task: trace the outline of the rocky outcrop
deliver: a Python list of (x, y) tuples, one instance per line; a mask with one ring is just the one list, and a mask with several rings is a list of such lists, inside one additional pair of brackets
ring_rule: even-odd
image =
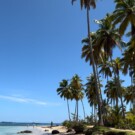
[(24, 130), (26, 131), (21, 131), (16, 134), (28, 133), (32, 133), (32, 131), (28, 130)]

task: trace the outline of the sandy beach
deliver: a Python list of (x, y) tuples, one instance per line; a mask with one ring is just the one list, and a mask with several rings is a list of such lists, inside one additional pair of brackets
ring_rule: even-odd
[(61, 133), (60, 134), (64, 133), (62, 134), (66, 133), (67, 129), (66, 127), (62, 126), (52, 126), (54, 127), (46, 126), (41, 126), (43, 127), (40, 126), (35, 127), (37, 128), (45, 133), (52, 133), (53, 130), (57, 130)]

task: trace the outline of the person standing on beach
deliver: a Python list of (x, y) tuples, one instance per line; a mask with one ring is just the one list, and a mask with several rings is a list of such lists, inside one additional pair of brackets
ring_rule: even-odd
[(53, 126), (53, 122), (51, 120), (51, 128)]

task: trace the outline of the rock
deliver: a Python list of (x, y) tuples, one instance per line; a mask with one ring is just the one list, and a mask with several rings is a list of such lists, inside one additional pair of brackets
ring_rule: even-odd
[(52, 130), (52, 134), (58, 134), (61, 133), (57, 130)]
[(21, 131), (16, 134), (28, 133), (32, 133), (32, 131), (28, 130), (24, 130), (26, 131)]
[(75, 130), (71, 128), (69, 128), (66, 133), (66, 135), (74, 135), (75, 134)]
[(69, 132), (75, 132), (74, 129), (70, 128), (67, 130), (67, 134)]

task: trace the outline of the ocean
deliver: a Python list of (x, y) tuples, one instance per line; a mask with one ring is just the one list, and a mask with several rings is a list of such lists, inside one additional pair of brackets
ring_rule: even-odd
[(30, 127), (24, 126), (0, 126), (0, 135), (25, 135), (27, 134), (18, 134), (16, 133), (22, 131), (27, 130), (31, 130), (32, 132), (32, 133), (26, 135), (46, 135), (47, 134), (43, 131), (42, 131), (35, 127), (29, 126)]
[[(50, 123), (23, 123), (7, 122), (0, 122), (0, 135), (47, 135), (47, 132), (42, 131), (39, 129), (35, 127), (37, 126), (50, 126)], [(23, 131), (25, 130), (29, 130), (33, 132), (32, 133), (26, 134), (17, 134), (18, 132)], [(62, 125), (59, 123), (54, 123), (54, 125)]]

